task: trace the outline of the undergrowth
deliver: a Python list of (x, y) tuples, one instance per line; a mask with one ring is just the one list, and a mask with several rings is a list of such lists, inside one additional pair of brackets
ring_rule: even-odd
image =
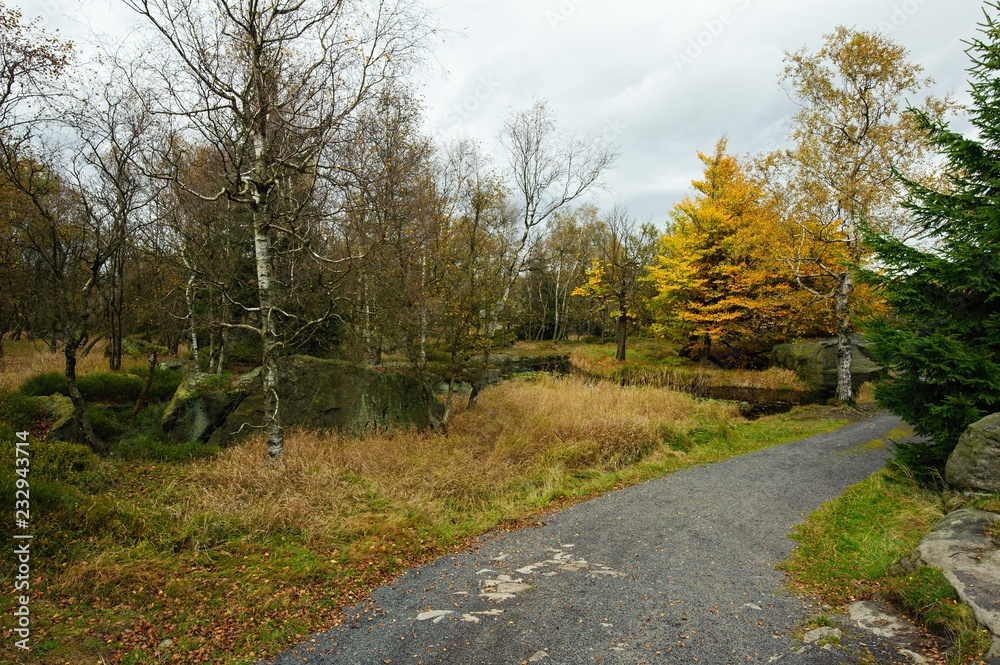
[[(33, 613), (34, 663), (127, 662), (234, 663), (252, 661), (285, 648), (312, 631), (340, 621), (340, 607), (355, 602), (406, 567), (466, 545), (471, 538), (498, 527), (520, 523), (541, 511), (698, 464), (708, 463), (835, 428), (844, 421), (806, 419), (794, 413), (750, 422), (741, 419), (733, 405), (647, 388), (631, 388), (546, 378), (504, 384), (483, 392), (476, 410), (456, 414), (447, 435), (417, 432), (371, 433), (363, 437), (289, 431), (284, 461), (269, 464), (260, 438), (224, 451), (183, 448), (126, 434), (112, 459), (97, 459), (85, 447), (42, 442), (32, 443), (37, 466), (32, 467), (32, 490), (46, 487), (45, 519), (37, 521)], [(19, 655), (0, 651), (15, 662)], [(143, 453), (131, 456), (129, 445)]]
[(781, 566), (789, 572), (793, 589), (820, 597), (834, 605), (845, 605), (851, 602), (883, 596), (894, 601), (915, 619), (952, 643), (949, 663), (978, 663), (990, 646), (990, 635), (979, 627), (970, 608), (958, 602), (956, 593), (939, 570), (921, 567), (904, 575), (892, 566), (916, 547), (921, 539), (944, 514), (940, 495), (918, 482), (906, 468), (896, 464), (891, 464), (883, 470), (852, 486), (840, 497), (825, 504), (791, 535), (800, 545)]

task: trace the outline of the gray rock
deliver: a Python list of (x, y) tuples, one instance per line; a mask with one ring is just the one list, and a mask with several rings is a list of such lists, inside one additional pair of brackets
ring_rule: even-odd
[[(424, 394), (418, 379), (400, 372), (381, 371), (341, 360), (331, 360), (302, 356), (280, 358), (278, 390), (283, 425), (319, 430), (335, 430), (359, 432), (372, 428), (386, 429), (429, 426), (430, 420)], [(258, 377), (254, 382), (252, 393), (242, 401), (220, 427), (213, 432), (209, 442), (227, 446), (258, 428), (263, 420), (263, 395)], [(434, 400), (430, 407), (437, 411), (440, 405)], [(427, 399), (434, 399), (428, 391)]]
[(839, 629), (825, 626), (811, 630), (804, 634), (802, 639), (804, 643), (811, 644), (819, 642), (823, 640), (834, 641), (839, 641), (842, 636), (842, 631)]
[[(809, 342), (782, 344), (775, 346), (772, 352), (772, 359), (777, 366), (795, 371), (798, 376), (814, 390), (821, 390), (832, 394), (836, 392), (837, 384), (837, 338)], [(856, 391), (863, 383), (878, 379), (884, 370), (869, 357), (871, 344), (859, 336), (855, 336), (852, 341), (852, 385)]]
[(996, 413), (970, 425), (963, 434), (947, 462), (945, 472), (946, 481), (954, 488), (960, 490), (995, 494), (1000, 492), (1000, 413)]
[(68, 396), (57, 393), (50, 396), (33, 398), (37, 405), (48, 414), (53, 421), (46, 440), (55, 441), (76, 441), (80, 439), (80, 427), (72, 401)]
[(187, 373), (193, 370), (194, 366), (192, 361), (176, 358), (163, 360), (158, 363), (159, 368), (183, 373)]
[(960, 509), (951, 513), (937, 524), (912, 553), (896, 564), (892, 573), (906, 574), (921, 566), (928, 566), (940, 569), (955, 589), (961, 601), (970, 606), (979, 622), (989, 629), (994, 638), (990, 657), (1000, 656), (1000, 558), (1000, 551), (996, 542), (986, 532), (986, 527), (1000, 518), (998, 514), (972, 509)]
[(915, 632), (915, 626), (901, 617), (884, 612), (875, 603), (860, 601), (851, 604), (848, 608), (848, 616), (859, 628), (885, 638), (890, 638)]
[(207, 441), (214, 431), (223, 424), (230, 415), (248, 395), (252, 393), (259, 383), (259, 368), (227, 382), (217, 375), (199, 373), (188, 374), (178, 387), (161, 420), (161, 429), (173, 442)]

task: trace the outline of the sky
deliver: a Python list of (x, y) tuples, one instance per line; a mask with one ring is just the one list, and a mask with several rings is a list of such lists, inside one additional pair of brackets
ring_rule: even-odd
[[(425, 108), (426, 130), (442, 143), (462, 136), (479, 140), (489, 152), (496, 149), (496, 134), (505, 115), (544, 99), (564, 130), (609, 140), (620, 147), (620, 159), (606, 177), (605, 187), (590, 198), (603, 208), (622, 202), (634, 216), (660, 223), (667, 219), (670, 208), (690, 191), (690, 182), (702, 172), (696, 151), (711, 152), (720, 136), (727, 135), (731, 152), (742, 154), (782, 147), (795, 106), (778, 83), (784, 54), (802, 48), (817, 51), (823, 37), (838, 25), (882, 32), (911, 51), (910, 56), (935, 82), (933, 93), (966, 99), (968, 58), (963, 41), (975, 35), (984, 5), (975, 0), (430, 0), (440, 32), (428, 59), (418, 76), (418, 89)], [(91, 29), (127, 36), (132, 18), (119, 0), (5, 0), (48, 29), (59, 29), (64, 37), (77, 39)]]

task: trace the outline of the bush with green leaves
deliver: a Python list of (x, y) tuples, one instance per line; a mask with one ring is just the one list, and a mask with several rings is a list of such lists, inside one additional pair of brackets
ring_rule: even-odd
[(930, 443), (904, 445), (897, 450), (900, 460), (918, 472), (941, 469), (967, 426), (997, 409), (1000, 402), (1000, 185), (1000, 22), (1000, 4), (988, 3), (980, 38), (971, 40), (969, 51), (974, 63), (969, 71), (972, 101), (968, 114), (977, 131), (968, 136), (924, 114), (914, 113), (919, 125), (928, 132), (930, 144), (943, 157), (948, 184), (938, 188), (903, 179), (909, 193), (905, 205), (920, 236), (919, 242), (907, 242), (867, 233), (878, 271), (868, 271), (862, 278), (880, 288), (893, 312), (889, 318), (868, 324), (868, 338), (874, 342), (874, 358), (889, 370), (888, 378), (876, 385), (877, 403), (901, 416), (919, 434), (930, 438)]

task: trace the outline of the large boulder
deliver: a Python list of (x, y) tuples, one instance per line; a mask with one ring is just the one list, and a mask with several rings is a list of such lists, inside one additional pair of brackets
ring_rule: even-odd
[(179, 443), (195, 441), (207, 441), (214, 431), (221, 426), (246, 397), (259, 387), (259, 369), (232, 379), (211, 374), (195, 373), (187, 375), (175, 392), (162, 417), (161, 430), (173, 441)]
[[(334, 429), (351, 432), (359, 432), (373, 428), (387, 429), (414, 426), (425, 429), (430, 423), (422, 387), (417, 379), (404, 373), (379, 371), (373, 368), (339, 360), (328, 360), (305, 356), (291, 356), (279, 359), (278, 397), (280, 401), (282, 424), (320, 430)], [(263, 419), (263, 395), (259, 379), (255, 381), (253, 393), (244, 400), (212, 435), (209, 442), (225, 445), (259, 428)]]
[(57, 393), (52, 395), (34, 398), (35, 402), (46, 414), (52, 422), (46, 440), (55, 441), (77, 441), (80, 437), (80, 426), (72, 400), (63, 394)]
[(1000, 551), (993, 535), (993, 523), (1000, 520), (1000, 515), (975, 509), (959, 509), (947, 515), (923, 538), (917, 548), (893, 567), (890, 572), (897, 575), (911, 574), (917, 567), (926, 566), (940, 569), (956, 591), (961, 601), (970, 606), (978, 621), (988, 628), (993, 636), (990, 658), (1000, 656)]
[[(772, 352), (773, 361), (777, 366), (795, 371), (798, 376), (813, 389), (823, 391), (832, 395), (836, 393), (838, 362), (837, 353), (838, 343), (836, 338), (807, 342), (782, 344), (775, 346)], [(851, 367), (853, 388), (857, 390), (864, 383), (875, 380), (881, 376), (883, 369), (872, 360), (869, 354), (871, 344), (859, 336), (853, 336), (852, 341), (852, 362)]]
[(954, 489), (993, 494), (1000, 493), (1000, 413), (995, 413), (969, 426), (960, 438), (958, 443), (947, 462), (945, 472), (946, 480)]

